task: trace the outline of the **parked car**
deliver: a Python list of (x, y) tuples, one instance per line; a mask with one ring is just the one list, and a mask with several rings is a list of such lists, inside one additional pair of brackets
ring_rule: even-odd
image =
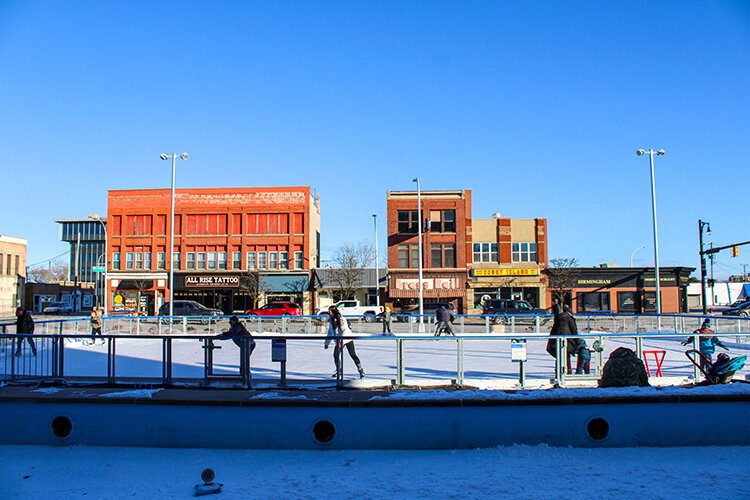
[(750, 316), (750, 300), (737, 304), (736, 302), (731, 308), (722, 311), (722, 315), (735, 316), (746, 317)]
[[(368, 306), (363, 305), (357, 300), (344, 300), (333, 304), (343, 316), (363, 316), (366, 322), (374, 322), (378, 316), (381, 316), (384, 310), (383, 306), (370, 305)], [(322, 307), (317, 310), (318, 315), (326, 313), (329, 307)]]
[(272, 302), (261, 307), (247, 310), (244, 314), (251, 316), (302, 316), (302, 310), (300, 306), (293, 302)]
[[(185, 300), (174, 300), (173, 313), (174, 316), (201, 316), (201, 322), (205, 324), (209, 322), (209, 316), (222, 316), (224, 313), (220, 310), (206, 307), (203, 305), (195, 301)], [(165, 302), (159, 309), (158, 314), (160, 316), (169, 316), (169, 302)]]
[(52, 302), (43, 308), (42, 313), (46, 315), (48, 314), (53, 315), (69, 315), (73, 312), (71, 307), (68, 303), (62, 302)]
[(547, 310), (535, 308), (528, 302), (524, 300), (502, 299), (491, 299), (484, 304), (483, 315), (487, 315), (495, 323), (506, 322), (505, 316), (516, 316), (520, 315), (520, 317), (515, 319), (516, 323), (520, 322), (533, 323), (535, 315), (542, 316), (540, 319), (540, 324), (546, 323), (549, 319)]
[[(436, 302), (423, 303), (423, 313), (426, 318), (435, 315), (436, 311), (442, 306), (446, 308), (452, 314), (456, 314), (454, 306), (450, 303)], [(419, 306), (415, 308), (405, 309), (400, 311), (395, 317), (396, 321), (407, 322), (414, 322), (418, 320), (419, 314)]]

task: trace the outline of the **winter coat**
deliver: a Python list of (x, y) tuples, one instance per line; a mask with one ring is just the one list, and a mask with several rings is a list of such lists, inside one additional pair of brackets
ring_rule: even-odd
[(25, 334), (33, 334), (35, 327), (33, 319), (31, 315), (28, 310), (25, 310), (21, 316), (17, 316), (16, 327), (16, 333)]
[(591, 351), (588, 349), (586, 341), (581, 339), (579, 345), (578, 349), (576, 353), (579, 359), (583, 361), (591, 361)]
[[(334, 328), (333, 323), (333, 318), (329, 323), (329, 327), (325, 344), (326, 347), (335, 339), (345, 336), (349, 336), (353, 335), (351, 330), (345, 317), (341, 316), (340, 328)], [(345, 345), (353, 341), (353, 339), (349, 338), (342, 341), (343, 345)]]
[(649, 386), (647, 373), (643, 361), (636, 356), (635, 352), (630, 349), (623, 347), (618, 347), (610, 356), (608, 360), (603, 367), (602, 376), (598, 384), (601, 387)]
[(454, 318), (448, 309), (444, 307), (439, 307), (436, 312), (436, 320), (439, 322), (443, 322), (445, 323), (452, 322)]
[[(578, 335), (578, 330), (576, 320), (569, 312), (563, 312), (555, 316), (555, 321), (549, 335)], [(578, 351), (580, 344), (580, 340), (576, 338), (567, 339), (567, 354), (574, 354)], [(554, 339), (549, 339), (547, 346), (547, 352), (554, 357), (556, 357), (556, 343)]]
[(101, 314), (98, 313), (98, 311), (92, 311), (91, 318), (91, 325), (92, 329), (101, 329), (102, 327), (102, 319)]
[[(710, 358), (716, 350), (716, 346), (727, 349), (725, 345), (715, 336), (711, 336), (699, 335), (699, 351)], [(699, 334), (714, 333), (713, 329), (704, 328), (693, 331), (694, 334)], [(684, 344), (693, 342), (694, 338), (692, 335)]]
[(255, 347), (256, 343), (249, 331), (246, 328), (243, 323), (238, 321), (238, 322), (231, 326), (230, 330), (219, 335), (215, 338), (222, 339), (231, 339), (236, 345), (241, 347), (244, 339), (249, 339), (248, 346), (252, 351)]

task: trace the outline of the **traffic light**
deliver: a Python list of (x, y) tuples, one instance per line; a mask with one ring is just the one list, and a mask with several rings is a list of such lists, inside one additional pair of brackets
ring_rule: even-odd
[(739, 255), (739, 245), (736, 245), (732, 247), (732, 257), (738, 257)]

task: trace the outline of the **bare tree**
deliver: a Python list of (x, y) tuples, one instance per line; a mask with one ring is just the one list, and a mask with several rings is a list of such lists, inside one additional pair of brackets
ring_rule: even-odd
[(354, 298), (356, 290), (361, 283), (362, 269), (372, 263), (374, 259), (374, 249), (371, 243), (364, 241), (357, 244), (345, 244), (336, 249), (333, 256), (334, 265), (330, 270), (330, 275), (339, 295), (343, 299), (349, 299)]
[(241, 274), (240, 281), (240, 288), (245, 291), (249, 292), (253, 301), (253, 308), (257, 308), (259, 299), (259, 294), (265, 290), (263, 280), (263, 276), (256, 270), (248, 270)]
[(557, 298), (562, 305), (565, 301), (566, 293), (571, 291), (574, 287), (576, 283), (576, 279), (578, 262), (577, 258), (555, 258), (550, 260), (550, 265), (547, 270), (548, 280), (548, 286), (552, 293), (553, 298)]
[(69, 267), (67, 262), (58, 262), (60, 261), (51, 263), (51, 265), (47, 267), (38, 267), (28, 270), (27, 280), (33, 280), (46, 283), (60, 282), (67, 280)]

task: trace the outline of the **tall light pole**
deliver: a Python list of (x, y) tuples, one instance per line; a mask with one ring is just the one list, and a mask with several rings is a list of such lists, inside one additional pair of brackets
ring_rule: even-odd
[(376, 284), (376, 306), (379, 307), (380, 305), (379, 290), (379, 258), (378, 249), (377, 226), (377, 214), (372, 214), (374, 225), (375, 254), (375, 262)]
[[(108, 294), (109, 294), (107, 277), (108, 263), (108, 240), (107, 229), (103, 219), (99, 215), (95, 214), (89, 214), (88, 218), (92, 220), (98, 221), (102, 226), (104, 233), (105, 242), (104, 243), (104, 269), (105, 267), (104, 276), (104, 284), (102, 294), (104, 310), (105, 316), (108, 312)], [(97, 260), (97, 266), (98, 264), (98, 258)]]
[(637, 157), (645, 154), (649, 154), (650, 160), (651, 190), (652, 204), (652, 217), (654, 241), (655, 274), (656, 290), (656, 309), (657, 315), (661, 315), (660, 284), (659, 260), (658, 247), (658, 234), (656, 208), (656, 194), (654, 168), (654, 155), (663, 156), (667, 153), (662, 149), (655, 151), (652, 148), (647, 151), (643, 149), (636, 150)]
[(177, 157), (183, 160), (187, 160), (189, 157), (188, 153), (177, 154), (173, 153), (170, 155), (164, 153), (160, 155), (161, 159), (167, 161), (171, 156), (172, 162), (171, 202), (170, 236), (170, 241), (169, 254), (170, 258), (169, 263), (169, 313), (170, 319), (173, 315), (174, 293), (174, 229), (175, 207), (175, 182), (176, 160)]
[(424, 311), (423, 304), (423, 283), (422, 256), (423, 252), (422, 247), (422, 222), (421, 199), (421, 192), (420, 179), (417, 177), (412, 180), (417, 184), (418, 219), (418, 283), (419, 325), (419, 332), (424, 333), (424, 320), (423, 315)]
[(633, 263), (634, 255), (640, 250), (645, 248), (644, 246), (640, 246), (636, 248), (635, 248), (631, 254), (630, 259), (630, 265), (631, 269), (633, 267)]
[(707, 235), (711, 235), (710, 223), (698, 219), (699, 233), (699, 251), (701, 270), (701, 301), (703, 314), (707, 314), (706, 279), (706, 267), (703, 238), (704, 230)]

